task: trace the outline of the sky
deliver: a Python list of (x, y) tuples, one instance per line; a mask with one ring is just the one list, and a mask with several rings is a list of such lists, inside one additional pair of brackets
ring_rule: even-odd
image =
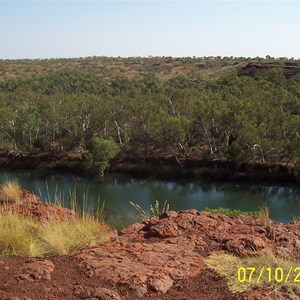
[(134, 56), (226, 56), (263, 57), (267, 55), (278, 57), (300, 58), (300, 1), (190, 1), (186, 0), (178, 1), (124, 1), (21, 1), (6, 1), (0, 0), (0, 59), (33, 58), (83, 57), (90, 56), (119, 56), (123, 57)]

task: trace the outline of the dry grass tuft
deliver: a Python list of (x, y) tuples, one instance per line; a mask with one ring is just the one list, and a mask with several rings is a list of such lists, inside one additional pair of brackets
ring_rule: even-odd
[(31, 256), (40, 256), (41, 252), (38, 246), (37, 239), (39, 232), (39, 225), (31, 219), (27, 218), (20, 218), (18, 215), (10, 213), (11, 214), (1, 215), (0, 213), (0, 255)]
[(96, 246), (105, 241), (109, 239), (107, 232), (107, 225), (104, 225), (94, 220), (77, 220), (79, 219), (68, 222), (64, 221), (60, 222), (52, 222), (43, 226), (40, 237), (44, 255), (63, 255), (77, 251), (87, 247), (91, 247)]
[[(297, 277), (299, 274), (299, 262), (285, 259), (268, 254), (260, 256), (242, 258), (222, 253), (224, 254), (212, 254), (204, 260), (207, 266), (215, 270), (219, 275), (224, 276), (227, 280), (229, 289), (233, 292), (238, 292), (240, 293), (253, 288), (260, 287), (270, 287), (273, 291), (281, 290), (288, 294), (293, 299), (298, 299), (298, 295), (300, 294), (300, 289), (299, 282), (297, 282)], [(238, 270), (243, 267), (246, 271), (246, 280), (238, 281)], [(246, 268), (253, 268), (254, 270), (251, 279), (249, 281), (251, 270)], [(241, 272), (240, 278), (244, 279), (243, 274), (245, 273)], [(264, 268), (261, 275), (262, 268)], [(289, 278), (287, 277), (290, 272)]]
[(293, 222), (300, 222), (300, 216), (294, 216), (293, 218)]
[(157, 201), (156, 199), (154, 207), (153, 205), (150, 205), (150, 212), (147, 210), (145, 210), (142, 208), (137, 204), (130, 201), (130, 203), (139, 213), (139, 215), (143, 222), (148, 222), (151, 218), (156, 217), (163, 213), (168, 212), (170, 208), (169, 204), (166, 200), (161, 208), (159, 201)]
[(20, 201), (21, 193), (21, 189), (19, 183), (16, 181), (10, 181), (3, 183), (0, 188), (0, 202), (17, 203)]
[(31, 257), (38, 256), (61, 255), (70, 253), (88, 247), (95, 246), (109, 239), (109, 229), (108, 225), (100, 223), (92, 219), (88, 220), (77, 219), (69, 222), (65, 221), (55, 221), (45, 224), (38, 223), (29, 218), (23, 218), (15, 214), (11, 213), (4, 215), (0, 214), (0, 256), (3, 255), (9, 256), (13, 255), (18, 256), (27, 256)]
[(260, 221), (261, 225), (269, 227), (271, 226), (271, 221), (269, 215), (269, 209), (266, 205), (265, 207), (262, 207), (259, 212), (259, 216), (258, 214)]

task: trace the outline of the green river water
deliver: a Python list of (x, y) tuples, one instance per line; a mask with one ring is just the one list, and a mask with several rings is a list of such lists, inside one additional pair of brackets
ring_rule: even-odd
[(76, 197), (79, 204), (84, 199), (86, 209), (100, 205), (105, 202), (104, 208), (108, 222), (117, 227), (121, 227), (139, 220), (138, 211), (128, 203), (133, 202), (148, 210), (157, 200), (162, 204), (167, 200), (172, 210), (183, 210), (193, 208), (200, 210), (206, 207), (213, 208), (223, 207), (245, 211), (254, 211), (266, 205), (270, 208), (270, 215), (273, 220), (284, 222), (292, 221), (294, 216), (300, 216), (300, 188), (295, 185), (284, 185), (268, 183), (224, 182), (200, 182), (199, 180), (165, 181), (149, 178), (137, 179), (129, 176), (117, 174), (109, 174), (103, 179), (84, 179), (73, 174), (49, 173), (32, 170), (0, 170), (0, 183), (12, 179), (16, 179), (22, 187), (41, 197), (42, 201), (54, 201), (55, 197), (68, 206), (71, 194)]

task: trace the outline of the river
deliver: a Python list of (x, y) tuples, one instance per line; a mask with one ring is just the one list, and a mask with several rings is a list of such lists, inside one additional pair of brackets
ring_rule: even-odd
[(183, 210), (193, 208), (200, 210), (206, 207), (213, 208), (223, 207), (245, 211), (254, 211), (266, 205), (270, 208), (270, 216), (273, 220), (284, 222), (292, 221), (294, 217), (300, 216), (300, 188), (295, 185), (285, 185), (266, 183), (228, 182), (200, 182), (199, 180), (165, 181), (149, 178), (138, 179), (118, 174), (109, 174), (103, 179), (84, 179), (73, 174), (63, 173), (46, 173), (34, 170), (0, 170), (0, 183), (10, 180), (17, 180), (22, 188), (26, 189), (41, 197), (43, 201), (53, 202), (56, 198), (65, 205), (69, 205), (70, 198), (75, 196), (79, 204), (85, 203), (84, 205), (87, 210), (94, 206), (101, 206), (104, 201), (104, 209), (108, 222), (118, 228), (139, 220), (138, 212), (129, 202), (136, 203), (146, 210), (158, 200), (161, 205), (167, 200), (172, 210)]

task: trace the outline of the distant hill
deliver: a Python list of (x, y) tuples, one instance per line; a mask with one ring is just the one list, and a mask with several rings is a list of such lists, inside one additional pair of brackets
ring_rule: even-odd
[(70, 71), (79, 70), (94, 74), (108, 81), (113, 78), (121, 76), (130, 78), (142, 76), (149, 73), (154, 74), (161, 79), (168, 79), (174, 76), (181, 75), (186, 75), (191, 79), (195, 81), (200, 80), (215, 80), (235, 70), (241, 75), (256, 76), (267, 70), (274, 68), (283, 68), (288, 78), (299, 78), (300, 60), (296, 60), (284, 58), (277, 59), (271, 58), (246, 58), (240, 57), (236, 58), (232, 57), (203, 57), (199, 58), (193, 57), (182, 57), (178, 58), (170, 57), (135, 57), (123, 58), (119, 57), (115, 58), (111, 57), (86, 57), (86, 58), (54, 59), (37, 59), (31, 60), (27, 59), (13, 60), (0, 60), (0, 80), (11, 78), (35, 75), (58, 71)]

